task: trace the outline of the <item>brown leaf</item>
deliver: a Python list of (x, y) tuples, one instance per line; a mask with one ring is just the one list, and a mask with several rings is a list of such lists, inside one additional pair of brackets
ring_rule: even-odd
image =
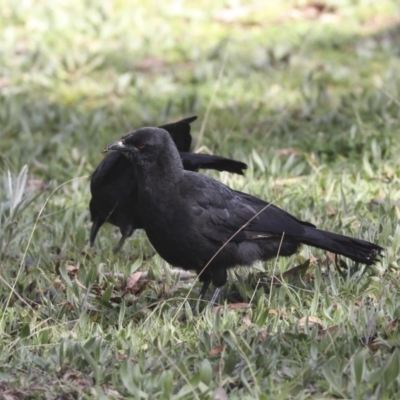
[(371, 336), (365, 337), (360, 338), (359, 340), (363, 345), (367, 346), (370, 351), (372, 352), (376, 352), (381, 347), (381, 343), (377, 342), (378, 336), (374, 335)]
[(214, 356), (220, 354), (225, 348), (225, 344), (222, 344), (222, 345), (212, 348), (209, 353), (210, 356)]
[(213, 398), (213, 400), (228, 400), (228, 397), (226, 392), (224, 388), (222, 387), (218, 387), (214, 393)]
[(283, 317), (287, 316), (287, 312), (283, 309), (284, 310), (279, 310), (272, 309), (268, 310), (268, 313), (272, 315), (278, 315), (282, 317)]
[(371, 343), (373, 344), (368, 344), (367, 346), (370, 351), (374, 353), (380, 349), (381, 345), (378, 343)]
[(328, 204), (326, 207), (326, 209), (328, 217), (332, 217), (336, 215), (337, 211), (335, 208)]
[(246, 309), (249, 307), (249, 303), (245, 303), (243, 302), (241, 303), (236, 303), (230, 304), (226, 307), (230, 310), (235, 311), (239, 310)]
[(79, 268), (78, 266), (67, 264), (66, 266), (66, 270), (68, 274), (71, 278), (75, 278), (78, 272)]
[(308, 3), (294, 7), (288, 10), (280, 17), (284, 20), (291, 19), (301, 20), (308, 19), (320, 19), (324, 22), (336, 22), (340, 19), (335, 7), (325, 3), (324, 1), (310, 1)]
[(128, 277), (127, 282), (126, 290), (133, 292), (142, 274), (142, 272), (135, 272)]
[(67, 301), (62, 301), (64, 302), (59, 303), (59, 307), (60, 306), (66, 305), (68, 310), (68, 311), (72, 311), (74, 308), (73, 304), (71, 302)]
[(294, 178), (290, 178), (278, 179), (273, 182), (273, 186), (281, 186), (285, 185), (296, 184), (305, 178), (301, 177), (292, 177)]
[(333, 263), (333, 264), (335, 263), (335, 259), (336, 255), (335, 254), (330, 252), (326, 252), (326, 257), (329, 262), (329, 263)]
[(252, 323), (249, 315), (246, 313), (243, 318), (243, 322), (247, 327), (248, 325), (248, 327), (252, 325)]
[[(126, 354), (118, 354), (118, 360), (123, 361), (125, 361), (128, 357)], [(131, 361), (135, 363), (139, 362), (138, 361), (137, 359), (133, 357), (129, 357), (129, 359)]]
[(275, 154), (278, 156), (284, 156), (292, 155), (297, 155), (299, 154), (299, 150), (292, 148), (283, 148), (275, 151)]
[(321, 260), (317, 257), (312, 256), (311, 258), (310, 256), (310, 265), (314, 265), (316, 264)]
[(387, 326), (387, 333), (389, 334), (394, 330), (395, 330), (398, 325), (399, 321), (400, 320), (395, 319), (395, 320), (390, 321)]
[(307, 316), (309, 317), (302, 317), (298, 322), (298, 326), (301, 328), (303, 328), (307, 326), (310, 328), (316, 325), (321, 328), (322, 328), (322, 321), (320, 318), (312, 316)]
[(49, 183), (36, 178), (28, 178), (26, 183), (25, 190), (28, 192), (41, 191), (45, 189), (49, 186)]
[(328, 333), (328, 334), (332, 334), (336, 332), (338, 330), (339, 326), (338, 325), (334, 325), (324, 329), (320, 329), (318, 333), (318, 339), (321, 339), (324, 335)]

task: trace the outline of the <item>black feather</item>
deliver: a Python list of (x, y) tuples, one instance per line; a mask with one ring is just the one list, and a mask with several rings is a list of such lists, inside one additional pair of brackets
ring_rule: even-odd
[[(226, 270), (239, 265), (250, 265), (259, 260), (266, 260), (279, 256), (288, 256), (294, 254), (302, 244), (305, 244), (345, 256), (355, 261), (369, 265), (377, 261), (383, 249), (379, 246), (366, 241), (320, 230), (310, 223), (301, 221), (274, 205), (247, 194), (233, 190), (219, 182), (200, 174), (183, 169), (179, 154), (170, 137), (165, 131), (155, 128), (141, 128), (130, 134), (129, 139), (109, 146), (106, 150), (116, 150), (126, 155), (132, 164), (131, 168), (138, 186), (135, 204), (141, 211), (141, 221), (150, 241), (158, 253), (169, 263), (187, 270), (195, 270), (200, 276), (200, 280), (204, 282), (201, 294), (203, 295), (211, 281), (217, 286), (222, 286), (226, 280)], [(145, 147), (139, 151), (135, 143), (146, 143)]]
[[(90, 245), (93, 246), (98, 232), (102, 225), (106, 222), (119, 227), (122, 236), (113, 252), (118, 252), (127, 238), (137, 229), (143, 229), (140, 217), (140, 209), (132, 206), (139, 187), (133, 176), (131, 162), (121, 153), (115, 152), (106, 156), (100, 163), (92, 175), (90, 185), (92, 197), (89, 205), (92, 223), (90, 235)], [(247, 165), (241, 162), (217, 156), (210, 155), (189, 153), (192, 138), (190, 132), (190, 123), (198, 118), (194, 116), (177, 122), (164, 125), (160, 127), (168, 132), (181, 154), (182, 163), (186, 169), (194, 171), (201, 169), (215, 169), (221, 171), (227, 171), (242, 174)], [(129, 138), (129, 134), (123, 138)]]

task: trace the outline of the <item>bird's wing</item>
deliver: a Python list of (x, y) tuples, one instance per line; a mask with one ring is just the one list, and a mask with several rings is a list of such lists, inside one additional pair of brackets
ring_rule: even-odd
[(190, 132), (191, 128), (190, 123), (197, 119), (197, 116), (193, 116), (176, 122), (163, 125), (159, 127), (167, 131), (171, 136), (173, 140), (179, 151), (184, 151), (186, 152), (190, 150), (191, 143), (192, 139)]
[(243, 175), (243, 170), (247, 168), (246, 164), (239, 161), (234, 160), (225, 158), (224, 157), (205, 154), (198, 154), (194, 153), (180, 152), (180, 153), (185, 170), (196, 171), (200, 169), (212, 169), (220, 171), (226, 171)]
[(191, 207), (191, 211), (196, 215), (196, 220), (202, 225), (198, 227), (204, 235), (211, 239), (224, 243), (234, 235), (233, 241), (238, 242), (257, 239), (286, 235), (298, 237), (304, 233), (304, 226), (314, 226), (298, 220), (286, 212), (271, 204), (249, 195), (233, 190), (219, 182), (196, 173), (186, 172), (184, 182), (180, 187), (182, 197), (185, 203)]
[(91, 177), (91, 189), (92, 191), (104, 184), (115, 177), (115, 176), (123, 174), (128, 169), (133, 168), (130, 162), (122, 153), (116, 152), (111, 152), (104, 157), (93, 173)]

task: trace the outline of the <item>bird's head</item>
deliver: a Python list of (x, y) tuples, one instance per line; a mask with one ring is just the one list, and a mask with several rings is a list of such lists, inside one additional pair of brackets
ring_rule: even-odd
[(136, 130), (123, 137), (119, 140), (106, 147), (102, 152), (117, 151), (123, 153), (136, 166), (143, 166), (150, 167), (156, 165), (163, 167), (176, 164), (180, 169), (183, 165), (178, 151), (169, 133), (164, 129), (152, 127), (145, 127)]

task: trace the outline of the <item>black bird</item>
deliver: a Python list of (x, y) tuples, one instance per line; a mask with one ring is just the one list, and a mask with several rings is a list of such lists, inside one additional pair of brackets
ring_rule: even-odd
[[(141, 211), (137, 207), (133, 207), (134, 199), (138, 189), (137, 183), (133, 177), (131, 164), (128, 159), (119, 153), (111, 153), (102, 160), (92, 175), (90, 185), (92, 196), (89, 207), (93, 224), (90, 233), (90, 245), (93, 246), (98, 230), (106, 221), (120, 228), (122, 236), (114, 250), (115, 254), (120, 250), (125, 240), (132, 234), (134, 230), (143, 228), (140, 217)], [(247, 165), (241, 162), (213, 155), (189, 153), (192, 138), (190, 132), (190, 123), (198, 118), (194, 116), (180, 121), (162, 126), (170, 135), (181, 154), (182, 161), (185, 169), (195, 171), (201, 168), (232, 172), (242, 174)]]
[(104, 151), (117, 151), (123, 154), (130, 160), (132, 172), (139, 188), (135, 200), (135, 206), (141, 210), (141, 221), (151, 243), (162, 258), (172, 265), (188, 270), (195, 270), (203, 284), (200, 294), (202, 298), (211, 282), (217, 287), (216, 294), (227, 281), (227, 269), (240, 265), (250, 265), (259, 260), (266, 260), (278, 256), (289, 256), (295, 253), (302, 243), (345, 256), (357, 262), (371, 265), (377, 261), (383, 249), (379, 246), (366, 241), (320, 230), (310, 223), (301, 221), (274, 205), (252, 196), (232, 189), (215, 180), (200, 174), (184, 170), (180, 156), (170, 136), (165, 130), (157, 128), (141, 128), (107, 147)]

